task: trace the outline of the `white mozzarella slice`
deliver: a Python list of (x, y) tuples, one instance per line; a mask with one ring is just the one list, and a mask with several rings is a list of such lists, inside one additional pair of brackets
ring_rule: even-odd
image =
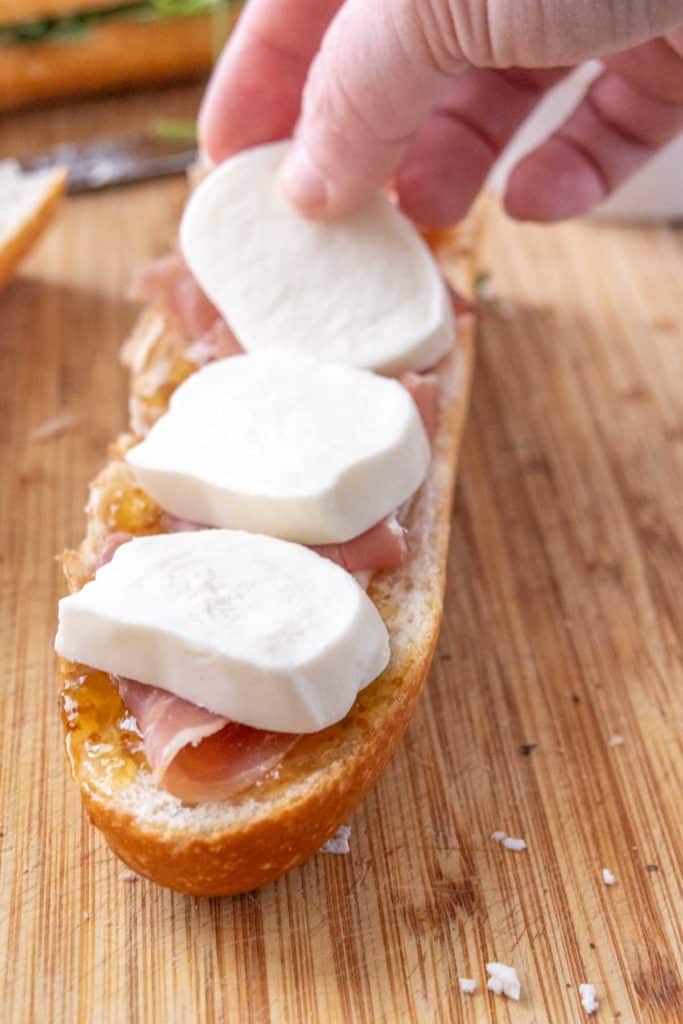
[(267, 537), (235, 531), (210, 530), (136, 538), (119, 548), (113, 558), (80, 591), (60, 600), (56, 650), (61, 656), (101, 670), (154, 685), (227, 718), (257, 728), (295, 733), (317, 731), (341, 719), (350, 709), (358, 692), (380, 674), (389, 660), (388, 634), (378, 611), (354, 578), (336, 565), (304, 547)]
[(231, 357), (208, 365), (185, 381), (172, 396), (168, 411), (126, 456), (144, 489), (170, 514), (208, 526), (244, 529), (306, 544), (342, 543), (364, 532), (408, 499), (423, 481), (430, 459), (429, 443), (414, 401), (400, 384), (367, 371), (320, 362), (296, 353), (273, 352)]
[(331, 224), (304, 219), (285, 199), (278, 184), (278, 170), (289, 142), (259, 146), (229, 159), (210, 174), (192, 195), (182, 220), (180, 237), (183, 254), (199, 283), (223, 315), (246, 350), (296, 349), (325, 360), (396, 374), (406, 369), (421, 370), (434, 365), (451, 347), (455, 333), (449, 294), (433, 257), (415, 227), (379, 190), (363, 208)]

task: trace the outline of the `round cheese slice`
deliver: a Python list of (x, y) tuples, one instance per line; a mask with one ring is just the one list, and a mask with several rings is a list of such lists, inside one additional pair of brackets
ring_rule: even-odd
[(82, 589), (60, 601), (56, 651), (63, 657), (117, 675), (157, 686), (217, 714), (256, 728), (296, 733), (317, 731), (341, 719), (350, 709), (358, 692), (380, 674), (390, 658), (387, 631), (375, 606), (350, 574), (309, 549), (273, 538), (236, 531), (210, 530), (137, 538), (123, 545)]
[(419, 370), (433, 366), (451, 347), (455, 332), (448, 292), (435, 261), (413, 224), (392, 204), (386, 193), (378, 191), (364, 207), (330, 224), (303, 218), (285, 199), (278, 184), (278, 170), (289, 142), (259, 146), (229, 159), (210, 174), (191, 197), (181, 224), (180, 237), (183, 253), (198, 282), (228, 322), (245, 350), (295, 349), (325, 360), (367, 368), (392, 375), (408, 369)]
[(211, 363), (193, 375), (174, 392), (168, 409), (141, 443), (129, 450), (126, 457), (143, 487), (168, 513), (207, 526), (244, 529), (306, 544), (342, 543), (364, 532), (410, 497), (424, 479), (430, 459), (429, 443), (415, 402), (399, 383), (362, 370), (324, 363), (299, 354), (274, 352), (231, 357)]

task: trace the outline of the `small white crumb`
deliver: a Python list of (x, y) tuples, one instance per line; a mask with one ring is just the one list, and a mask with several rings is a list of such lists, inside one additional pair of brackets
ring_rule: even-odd
[(472, 994), (476, 991), (477, 987), (477, 980), (470, 978), (459, 978), (459, 983), (460, 991), (467, 994)]
[(519, 852), (526, 849), (527, 845), (524, 839), (520, 838), (505, 837), (502, 841), (502, 844), (506, 849)]
[(616, 883), (616, 878), (614, 874), (607, 868), (603, 868), (601, 873), (604, 884), (608, 886), (612, 886)]
[(137, 881), (138, 876), (131, 870), (126, 870), (119, 871), (119, 880), (125, 882), (133, 882)]
[(624, 745), (625, 741), (621, 735), (616, 734), (612, 735), (608, 741), (608, 747), (615, 747), (619, 746)]
[(75, 426), (77, 422), (72, 412), (66, 412), (59, 415), (52, 417), (45, 421), (29, 433), (29, 441), (33, 443), (38, 443), (53, 439), (69, 431)]
[(491, 834), (491, 839), (497, 842), (503, 842), (507, 837), (505, 832), (501, 830), (496, 830)]
[(86, 911), (84, 911), (82, 916), (84, 921), (88, 921), (90, 918), (90, 913)]
[(350, 851), (350, 845), (349, 840), (351, 833), (351, 826), (346, 825), (342, 825), (332, 837), (320, 848), (320, 852), (334, 854), (348, 854)]
[(505, 964), (496, 962), (486, 963), (486, 970), (489, 975), (489, 979), (487, 983), (487, 988), (497, 994), (502, 994), (515, 1001), (519, 1001), (521, 993), (521, 984), (514, 968)]
[(596, 997), (596, 989), (593, 984), (583, 983), (579, 985), (579, 990), (581, 997), (581, 1003), (586, 1013), (590, 1015), (596, 1012), (599, 1007), (599, 1003)]

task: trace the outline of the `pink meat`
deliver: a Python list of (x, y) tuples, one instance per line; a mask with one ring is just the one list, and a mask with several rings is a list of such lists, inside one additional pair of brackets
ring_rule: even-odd
[(107, 535), (99, 553), (96, 564), (97, 569), (110, 562), (118, 548), (133, 538), (133, 534), (123, 531), (117, 531)]
[(179, 518), (167, 512), (163, 512), (161, 516), (160, 523), (163, 532), (167, 533), (186, 532), (194, 532), (210, 528), (191, 521)]
[[(359, 573), (398, 568), (403, 565), (407, 557), (406, 531), (399, 523), (395, 514), (391, 514), (364, 533), (346, 542), (338, 544), (312, 545), (311, 549), (337, 563), (351, 573)], [(163, 530), (168, 533), (196, 531), (208, 528), (197, 523), (178, 518), (168, 513), (163, 513), (161, 523)]]
[(395, 513), (386, 517), (362, 534), (344, 543), (312, 546), (312, 550), (340, 565), (349, 572), (354, 573), (369, 570), (396, 569), (404, 564), (408, 555), (406, 531), (400, 524)]
[(418, 373), (411, 371), (406, 371), (400, 378), (400, 382), (410, 394), (415, 402), (423, 422), (428, 437), (432, 439), (436, 432), (438, 417), (438, 402), (439, 396), (437, 375), (432, 373)]
[(211, 328), (189, 346), (186, 352), (186, 357), (201, 367), (214, 360), (244, 353), (244, 350), (231, 330), (223, 320), (219, 319), (212, 324)]
[(260, 730), (233, 722), (158, 688), (123, 678), (115, 678), (125, 704), (136, 719), (143, 740), (144, 750), (154, 778), (159, 785), (182, 800), (193, 803), (227, 799), (256, 782), (274, 769), (299, 739), (299, 735)]
[(190, 339), (198, 339), (208, 331), (219, 317), (219, 313), (201, 289), (178, 251), (173, 252), (145, 266), (134, 279), (131, 291), (134, 298), (147, 302), (163, 306), (179, 318)]

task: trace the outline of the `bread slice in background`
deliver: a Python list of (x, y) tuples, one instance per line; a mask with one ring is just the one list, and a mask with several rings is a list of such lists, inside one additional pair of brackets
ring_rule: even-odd
[(65, 191), (67, 176), (65, 168), (57, 168), (23, 174), (15, 161), (0, 161), (0, 288), (6, 283), (17, 265), (30, 249), (45, 229)]
[[(119, 20), (94, 26), (82, 39), (0, 46), (0, 110), (7, 110), (41, 102), (117, 89), (195, 78), (210, 70), (226, 34), (236, 19), (240, 7), (236, 4), (224, 9), (188, 17), (176, 16), (152, 20)], [(78, 9), (90, 9), (85, 3)]]
[[(441, 620), (453, 491), (474, 359), (474, 317), (459, 316), (457, 346), (439, 367), (440, 411), (428, 477), (411, 503), (406, 521), (409, 531), (410, 560), (402, 570), (377, 574), (369, 590), (387, 626), (391, 641), (391, 661), (384, 673), (361, 693), (346, 719), (328, 729), (302, 738), (273, 775), (227, 802), (188, 806), (155, 785), (114, 685), (99, 672), (84, 676), (85, 668), (64, 663), (60, 667), (67, 749), (88, 813), (115, 852), (134, 870), (160, 884), (194, 895), (226, 895), (247, 891), (275, 879), (317, 851), (347, 818), (379, 775), (406, 728), (428, 672)], [(139, 489), (121, 455), (134, 438), (128, 434), (113, 447), (111, 460), (92, 485), (87, 512), (87, 534), (79, 549), (64, 554), (64, 568), (72, 591), (93, 574), (104, 539), (109, 531), (158, 532), (159, 508)], [(123, 353), (131, 372), (133, 430), (142, 431), (162, 413), (174, 388), (192, 369), (181, 333), (160, 309), (145, 311)], [(468, 298), (474, 293), (475, 241), (482, 223), (481, 211), (462, 227), (431, 240), (449, 282)]]
[[(86, 10), (91, 11), (116, 7), (116, 0), (0, 0), (0, 28), (10, 25), (46, 18), (60, 18)], [(123, 0), (120, 6), (125, 6), (126, 2), (131, 3), (135, 0)]]

